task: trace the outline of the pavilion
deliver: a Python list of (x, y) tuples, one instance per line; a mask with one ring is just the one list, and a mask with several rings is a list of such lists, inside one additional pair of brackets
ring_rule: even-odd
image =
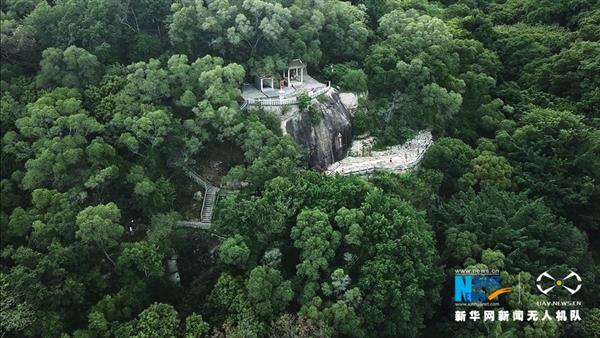
[(260, 90), (262, 92), (266, 89), (273, 90), (276, 88), (275, 85), (275, 80), (273, 75), (270, 71), (262, 70), (261, 71), (257, 71), (255, 77), (255, 84), (256, 88)]
[(304, 76), (306, 72), (306, 65), (299, 59), (295, 59), (290, 61), (288, 65), (287, 74), (287, 78), (285, 72), (282, 77), (287, 80), (287, 86), (291, 88), (293, 84), (302, 85), (304, 82)]

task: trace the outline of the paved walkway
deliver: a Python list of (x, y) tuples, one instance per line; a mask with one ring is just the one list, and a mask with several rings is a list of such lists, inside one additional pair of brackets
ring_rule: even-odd
[(346, 175), (355, 174), (359, 175), (372, 173), (377, 171), (388, 170), (395, 172), (402, 172), (417, 166), (428, 148), (433, 143), (430, 131), (422, 131), (414, 138), (401, 145), (392, 146), (382, 151), (371, 151), (371, 155), (362, 157), (354, 156), (349, 156), (341, 160), (330, 165), (325, 173), (330, 174), (336, 174)]

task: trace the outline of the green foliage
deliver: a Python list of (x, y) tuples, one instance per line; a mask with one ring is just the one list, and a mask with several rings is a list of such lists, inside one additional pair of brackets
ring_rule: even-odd
[(381, 17), (379, 21), (379, 33), (384, 41), (373, 46), (365, 61), (371, 92), (378, 96), (392, 96), (393, 103), (386, 114), (386, 122), (393, 122), (395, 127), (405, 125), (421, 128), (438, 128), (445, 125), (459, 109), (463, 99), (459, 93), (464, 88), (464, 82), (454, 77), (458, 55), (453, 53), (454, 43), (451, 34), (443, 21), (420, 13), (415, 10), (395, 10)]
[(276, 320), (272, 328), (271, 335), (275, 337), (289, 337), (289, 336), (301, 338), (325, 338), (333, 336), (333, 330), (322, 321), (318, 321), (306, 318), (306, 317), (284, 314)]
[(99, 72), (100, 64), (95, 56), (84, 49), (71, 46), (63, 50), (56, 48), (48, 48), (42, 53), (41, 68), (36, 80), (39, 86), (44, 87), (53, 87), (58, 86), (80, 88), (90, 84), (96, 84), (99, 80)]
[(163, 255), (159, 252), (157, 245), (144, 242), (136, 242), (124, 248), (117, 262), (117, 268), (126, 273), (137, 271), (143, 274), (145, 278), (152, 278), (162, 277), (164, 273), (164, 268), (163, 263), (164, 259)]
[(310, 120), (313, 125), (317, 125), (320, 123), (322, 114), (320, 110), (313, 105), (311, 105), (308, 110), (309, 116), (310, 116)]
[(138, 338), (161, 337), (176, 337), (180, 322), (176, 310), (168, 304), (154, 303), (140, 314), (136, 325), (136, 332), (134, 337)]
[(250, 255), (250, 251), (248, 247), (244, 242), (242, 237), (239, 235), (234, 236), (236, 237), (229, 238), (222, 243), (220, 247), (220, 251), (219, 258), (226, 264), (230, 264), (238, 266), (244, 268), (246, 265)]
[(327, 65), (323, 68), (323, 72), (328, 80), (332, 81), (332, 83), (340, 87), (341, 91), (348, 91), (362, 93), (367, 91), (368, 87), (368, 80), (367, 76), (363, 70), (353, 63), (346, 63), (344, 64)]
[(79, 229), (76, 234), (84, 243), (96, 245), (105, 250), (115, 247), (124, 231), (122, 226), (118, 224), (121, 217), (121, 213), (119, 209), (113, 202), (107, 204), (88, 207), (78, 213), (76, 220)]
[(458, 183), (464, 190), (468, 190), (469, 188), (478, 189), (482, 189), (494, 187), (501, 189), (507, 189), (511, 187), (512, 183), (511, 178), (513, 170), (509, 163), (504, 157), (495, 155), (493, 152), (487, 151), (483, 151), (480, 155), (471, 160), (471, 168), (459, 179)]
[(453, 193), (458, 191), (458, 180), (469, 170), (471, 161), (475, 158), (475, 153), (472, 148), (460, 140), (451, 138), (440, 138), (427, 150), (422, 163), (423, 167), (442, 171), (444, 175), (441, 187), (445, 193)]
[(9, 293), (7, 280), (5, 274), (0, 274), (0, 309), (1, 313), (0, 318), (0, 331), (3, 335), (12, 332), (18, 332), (24, 329), (33, 322), (34, 311), (30, 304), (24, 302), (20, 302), (17, 295)]
[(373, 176), (371, 180), (373, 184), (380, 188), (387, 194), (395, 195), (409, 202), (418, 209), (428, 209), (436, 198), (437, 200), (437, 194), (443, 183), (443, 175), (440, 171), (424, 169), (416, 172), (408, 172), (400, 174), (394, 174), (387, 172), (382, 172)]
[(280, 271), (270, 267), (262, 266), (258, 266), (250, 272), (246, 285), (246, 289), (248, 293), (248, 298), (255, 310), (258, 316), (268, 318), (272, 318), (286, 308), (293, 296), (293, 292), (291, 288), (291, 281), (283, 281)]
[(519, 24), (508, 26), (499, 26), (495, 27), (496, 34), (498, 34), (497, 45), (496, 49), (504, 67), (507, 75), (512, 79), (518, 79), (522, 71), (530, 63), (538, 59), (549, 56), (568, 46), (574, 36), (566, 29), (556, 26), (532, 26), (519, 23)]
[(478, 194), (472, 191), (458, 194), (442, 208), (440, 222), (446, 230), (448, 257), (454, 257), (456, 266), (461, 266), (467, 257), (476, 258), (484, 248), (496, 250), (503, 254), (505, 267), (509, 271), (533, 271), (538, 266), (547, 266), (556, 262), (575, 267), (584, 265), (587, 246), (587, 240), (584, 234), (570, 223), (557, 216), (540, 200), (531, 200), (524, 193), (518, 194), (492, 189), (487, 189)]
[(595, 227), (594, 222), (589, 222), (598, 217), (597, 210), (591, 206), (596, 205), (599, 197), (598, 184), (600, 169), (598, 158), (598, 131), (587, 126), (581, 117), (568, 111), (557, 111), (549, 109), (532, 109), (523, 116), (515, 130), (498, 134), (496, 140), (500, 149), (513, 164), (516, 170), (516, 183), (523, 189), (527, 189), (537, 196), (543, 196), (549, 205), (560, 213), (587, 227)]
[(290, 235), (295, 247), (301, 249), (301, 258), (302, 262), (297, 267), (298, 275), (303, 277), (310, 281), (318, 280), (320, 271), (326, 269), (329, 264), (329, 260), (334, 256), (335, 250), (340, 242), (340, 234), (330, 226), (326, 214), (318, 210), (304, 210), (297, 216), (297, 225), (291, 229)]
[(297, 100), (299, 108), (304, 110), (305, 109), (309, 108), (309, 107), (311, 104), (311, 99), (309, 95), (307, 94), (302, 94), (297, 97)]
[[(360, 178), (325, 177), (310, 173), (291, 178), (277, 178), (272, 180), (259, 198), (231, 198), (223, 201), (222, 211), (216, 221), (217, 229), (225, 233), (240, 233), (249, 238), (246, 242), (251, 251), (260, 255), (276, 246), (288, 251), (281, 258), (281, 268), (261, 266), (257, 269), (281, 272), (282, 276), (292, 275), (293, 305), (301, 307), (300, 314), (314, 320), (328, 323), (340, 332), (353, 336), (360, 336), (370, 331), (375, 335), (395, 335), (398, 330), (418, 330), (416, 323), (432, 312), (431, 303), (417, 300), (427, 296), (436, 302), (438, 286), (425, 290), (424, 285), (439, 285), (439, 271), (433, 267), (436, 256), (432, 233), (425, 221), (411, 206), (401, 200), (384, 194)], [(397, 297), (389, 293), (393, 288), (410, 285), (420, 292), (412, 298)], [(414, 274), (399, 273), (414, 268)], [(355, 261), (356, 257), (363, 257), (364, 262)], [(412, 308), (410, 315), (402, 308)], [(289, 251), (293, 245), (298, 250)]]
[[(242, 63), (252, 69), (267, 69), (271, 71), (283, 70), (287, 61), (297, 57), (310, 64), (318, 64), (323, 58), (325, 62), (345, 61), (360, 56), (370, 32), (366, 26), (366, 16), (363, 9), (340, 1), (327, 1), (311, 3), (299, 3), (273, 2), (258, 0), (247, 1), (231, 0), (226, 2), (216, 2), (206, 6), (196, 2), (183, 3), (172, 6), (172, 18), (169, 28), (169, 36), (171, 41), (178, 50), (194, 55), (205, 53), (212, 53), (225, 56), (230, 60)], [(326, 50), (318, 47), (330, 44)]]
[(198, 314), (193, 313), (186, 318), (185, 323), (185, 333), (184, 338), (197, 338), (206, 336), (209, 330), (209, 324), (204, 321), (201, 315), (196, 315)]
[[(408, 336), (491, 337), (592, 337), (598, 330), (598, 277), (596, 240), (600, 215), (600, 156), (598, 67), (600, 12), (593, 0), (427, 1), (423, 0), (299, 1), (243, 0), (186, 1), (148, 0), (133, 1), (7, 0), (0, 5), (0, 46), (1, 54), (0, 109), (2, 164), (0, 171), (0, 335), (14, 337), (389, 337)], [(422, 129), (431, 129), (435, 139), (418, 169), (398, 174), (383, 171), (368, 178), (331, 176), (302, 171), (306, 159), (292, 137), (282, 132), (280, 119), (239, 110), (242, 85), (259, 71), (280, 75), (296, 57), (302, 60), (311, 76), (360, 94), (360, 105), (352, 120), (354, 134), (368, 133), (377, 139), (377, 147), (405, 142)], [(514, 287), (500, 302), (508, 309), (543, 309), (539, 302), (547, 299), (535, 289), (535, 275), (552, 267), (561, 274), (571, 268), (582, 275), (585, 287), (573, 299), (585, 299), (581, 322), (454, 323), (448, 315), (452, 278), (444, 279), (442, 269), (485, 268), (501, 269), (503, 285)], [(183, 228), (177, 221), (198, 218), (199, 204), (190, 198), (198, 188), (173, 163), (185, 163), (217, 185), (242, 188), (237, 194), (219, 195), (210, 232)], [(298, 97), (302, 117), (323, 127), (320, 106), (332, 103), (320, 96), (314, 104), (308, 95)]]

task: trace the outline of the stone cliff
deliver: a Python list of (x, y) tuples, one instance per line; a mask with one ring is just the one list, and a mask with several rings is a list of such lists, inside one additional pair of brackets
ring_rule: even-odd
[(310, 114), (306, 111), (302, 112), (295, 109), (295, 111), (282, 121), (282, 126), (283, 132), (288, 134), (307, 152), (310, 167), (315, 168), (325, 169), (331, 164), (345, 157), (347, 149), (350, 147), (352, 140), (352, 127), (351, 122), (352, 114), (342, 102), (338, 93), (330, 89), (328, 93), (324, 94), (327, 100), (321, 100), (313, 99), (311, 103), (317, 110), (320, 114), (320, 121), (315, 124), (311, 121)]

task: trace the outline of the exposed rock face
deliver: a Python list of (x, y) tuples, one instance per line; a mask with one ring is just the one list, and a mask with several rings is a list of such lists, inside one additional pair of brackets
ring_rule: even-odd
[(339, 95), (342, 103), (351, 114), (353, 116), (356, 111), (358, 107), (358, 97), (356, 94), (352, 93), (340, 93)]
[(342, 102), (339, 95), (332, 90), (327, 94), (328, 98), (327, 102), (321, 104), (317, 99), (312, 100), (312, 104), (321, 112), (321, 118), (318, 124), (312, 123), (308, 112), (302, 112), (293, 115), (282, 123), (282, 127), (285, 133), (289, 134), (299, 145), (305, 149), (309, 157), (309, 166), (324, 169), (334, 162), (344, 158), (347, 150), (351, 144), (352, 140), (352, 136), (351, 115)]

